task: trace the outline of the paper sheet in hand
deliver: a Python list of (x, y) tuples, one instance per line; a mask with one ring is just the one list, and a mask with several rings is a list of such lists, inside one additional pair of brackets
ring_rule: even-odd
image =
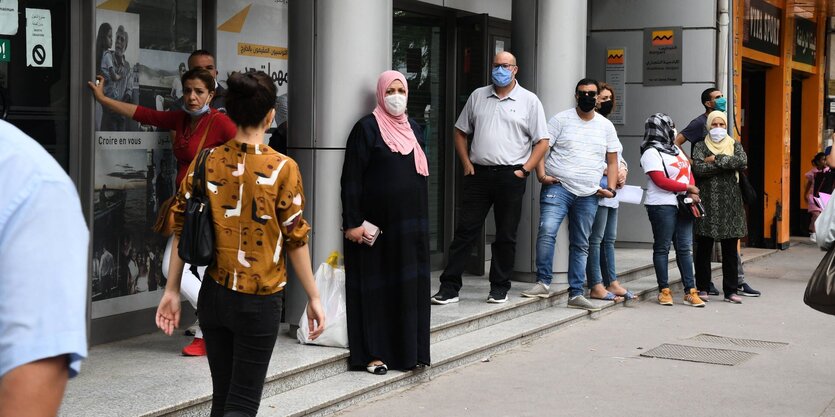
[(643, 197), (644, 193), (642, 188), (638, 186), (628, 185), (624, 185), (621, 189), (617, 190), (617, 200), (622, 203), (635, 204), (641, 204)]

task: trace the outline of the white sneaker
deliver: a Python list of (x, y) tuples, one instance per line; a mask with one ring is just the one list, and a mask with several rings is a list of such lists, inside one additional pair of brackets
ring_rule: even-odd
[(528, 290), (520, 292), (523, 297), (534, 298), (538, 297), (541, 298), (548, 298), (550, 294), (549, 290), (544, 284), (537, 282), (533, 287)]
[(809, 237), (809, 240), (814, 243), (816, 243), (816, 233), (812, 232)]

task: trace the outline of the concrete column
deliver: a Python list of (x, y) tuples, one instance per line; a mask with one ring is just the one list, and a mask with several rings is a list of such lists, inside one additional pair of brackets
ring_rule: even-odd
[[(513, 40), (514, 50), (519, 66), (519, 79), (521, 84), (537, 94), (543, 105), (547, 119), (558, 112), (575, 106), (574, 89), (577, 82), (586, 76), (587, 1), (535, 0), (513, 0)], [(516, 269), (524, 272), (535, 271), (535, 250), (539, 219), (539, 182), (533, 178), (526, 194), (518, 238)], [(558, 235), (554, 260), (554, 272), (566, 272), (568, 265), (568, 235), (566, 219)]]
[[(342, 251), (340, 179), (346, 139), (355, 122), (362, 116), (371, 112), (374, 108), (377, 75), (391, 67), (393, 5), (391, 0), (316, 0), (312, 1), (293, 1), (289, 2), (290, 46), (289, 120), (288, 152), (299, 164), (304, 181), (306, 200), (305, 218), (312, 224), (310, 247), (314, 271), (333, 250)], [(291, 279), (285, 298), (287, 307), (286, 322), (297, 324), (307, 300), (300, 285)]]

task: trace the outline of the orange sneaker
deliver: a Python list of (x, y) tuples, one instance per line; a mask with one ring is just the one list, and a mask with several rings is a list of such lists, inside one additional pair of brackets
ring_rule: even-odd
[(659, 304), (667, 306), (672, 306), (673, 304), (673, 300), (670, 289), (668, 288), (664, 288), (659, 292), (658, 296), (658, 300)]
[(705, 307), (705, 303), (700, 297), (697, 289), (693, 288), (689, 289), (689, 293), (684, 296), (684, 303), (690, 305), (694, 307)]
[(182, 353), (185, 356), (205, 356), (206, 352), (205, 341), (201, 338), (194, 338), (191, 344), (183, 348)]

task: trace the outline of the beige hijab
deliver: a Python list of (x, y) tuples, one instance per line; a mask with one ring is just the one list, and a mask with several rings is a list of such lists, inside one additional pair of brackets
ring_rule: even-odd
[[(715, 155), (722, 154), (732, 156), (734, 155), (734, 150), (735, 140), (730, 136), (726, 134), (725, 138), (718, 142), (714, 142), (708, 133), (704, 139), (704, 141), (708, 149)], [(707, 117), (706, 127), (709, 132), (712, 123), (717, 117), (723, 120), (727, 127), (727, 117), (725, 113), (721, 111), (714, 111), (709, 113)], [(736, 175), (737, 181), (739, 177), (738, 172)]]

